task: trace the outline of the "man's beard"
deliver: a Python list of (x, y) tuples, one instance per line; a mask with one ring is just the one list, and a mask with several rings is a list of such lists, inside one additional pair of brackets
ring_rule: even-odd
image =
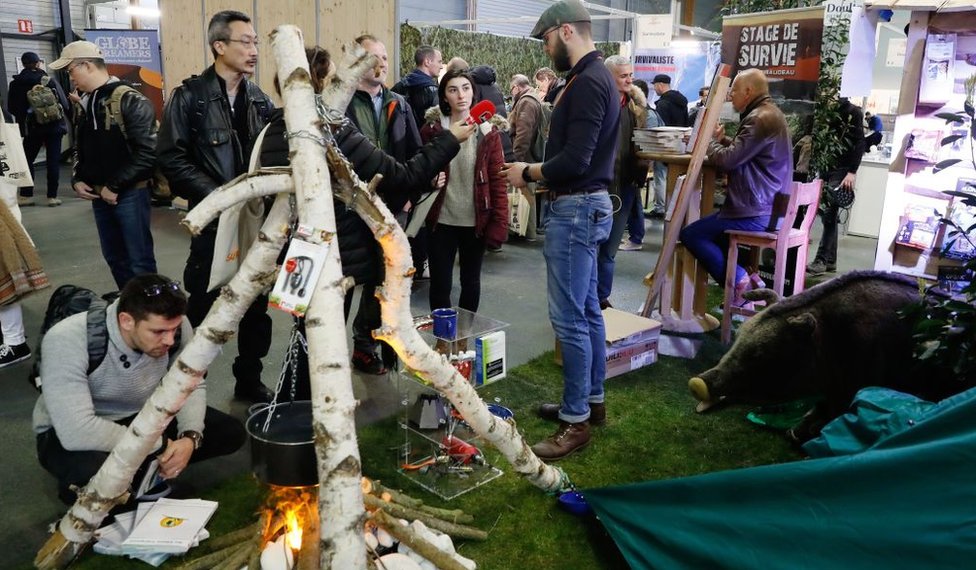
[(565, 44), (557, 34), (551, 57), (555, 70), (561, 72), (568, 72), (572, 67), (567, 49)]

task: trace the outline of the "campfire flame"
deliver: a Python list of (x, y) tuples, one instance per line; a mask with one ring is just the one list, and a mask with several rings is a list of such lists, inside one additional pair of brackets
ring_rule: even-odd
[(264, 534), (264, 543), (273, 541), (283, 534), (288, 547), (296, 553), (301, 550), (303, 534), (318, 518), (317, 487), (294, 487), (270, 486), (270, 491), (265, 501), (265, 508), (269, 515), (269, 523)]
[(295, 507), (291, 506), (285, 511), (286, 529), (286, 543), (293, 551), (297, 551), (301, 550), (303, 529), (302, 525), (299, 521), (299, 509), (302, 507)]

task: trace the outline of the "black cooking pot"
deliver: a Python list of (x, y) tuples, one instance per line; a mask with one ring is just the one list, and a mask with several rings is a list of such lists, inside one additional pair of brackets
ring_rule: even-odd
[[(251, 414), (246, 423), (246, 428), (251, 440), (252, 469), (259, 480), (267, 484), (281, 486), (310, 486), (319, 484), (313, 438), (311, 401), (295, 401), (279, 404), (272, 409), (266, 406), (258, 409)], [(269, 412), (272, 416), (266, 432), (265, 425)]]

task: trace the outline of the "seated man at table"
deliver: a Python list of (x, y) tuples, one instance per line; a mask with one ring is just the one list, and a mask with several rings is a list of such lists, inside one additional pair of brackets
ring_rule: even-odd
[[(58, 497), (70, 506), (77, 498), (72, 486), (83, 487), (97, 472), (125, 433), (129, 424), (156, 389), (178, 351), (189, 342), (192, 330), (185, 315), (188, 300), (177, 283), (157, 274), (144, 274), (131, 279), (122, 290), (119, 299), (107, 306), (100, 328), (86, 310), (55, 323), (43, 338), (40, 368), (44, 388), (32, 415), (40, 464), (58, 479)], [(157, 458), (160, 474), (165, 480), (177, 477), (188, 463), (232, 453), (244, 444), (245, 434), (242, 423), (226, 414), (206, 406), (206, 391), (202, 383), (187, 399), (143, 465)], [(101, 335), (106, 344), (102, 362), (89, 371), (89, 334)]]
[[(718, 124), (708, 148), (707, 158), (714, 167), (727, 173), (728, 183), (724, 205), (720, 210), (686, 226), (680, 233), (680, 240), (719, 284), (724, 284), (728, 246), (727, 230), (764, 231), (769, 223), (775, 195), (790, 192), (792, 180), (792, 159), (791, 140), (785, 117), (769, 96), (767, 79), (761, 70), (749, 69), (739, 73), (733, 81), (729, 95), (734, 108), (740, 115), (740, 122), (734, 138), (725, 136), (724, 125)], [(734, 306), (742, 306), (746, 304), (743, 294), (752, 288), (752, 281), (745, 270), (737, 265), (736, 272)]]

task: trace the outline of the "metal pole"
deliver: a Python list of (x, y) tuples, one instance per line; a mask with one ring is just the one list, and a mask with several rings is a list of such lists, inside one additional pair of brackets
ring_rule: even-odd
[[(70, 3), (70, 0), (58, 0), (58, 6), (61, 19), (63, 38), (63, 45), (73, 42), (76, 38), (72, 27)], [(56, 49), (56, 53), (61, 50)]]
[(8, 88), (6, 66), (6, 55), (3, 47), (2, 34), (0, 34), (0, 100), (2, 100), (5, 109), (7, 105)]

